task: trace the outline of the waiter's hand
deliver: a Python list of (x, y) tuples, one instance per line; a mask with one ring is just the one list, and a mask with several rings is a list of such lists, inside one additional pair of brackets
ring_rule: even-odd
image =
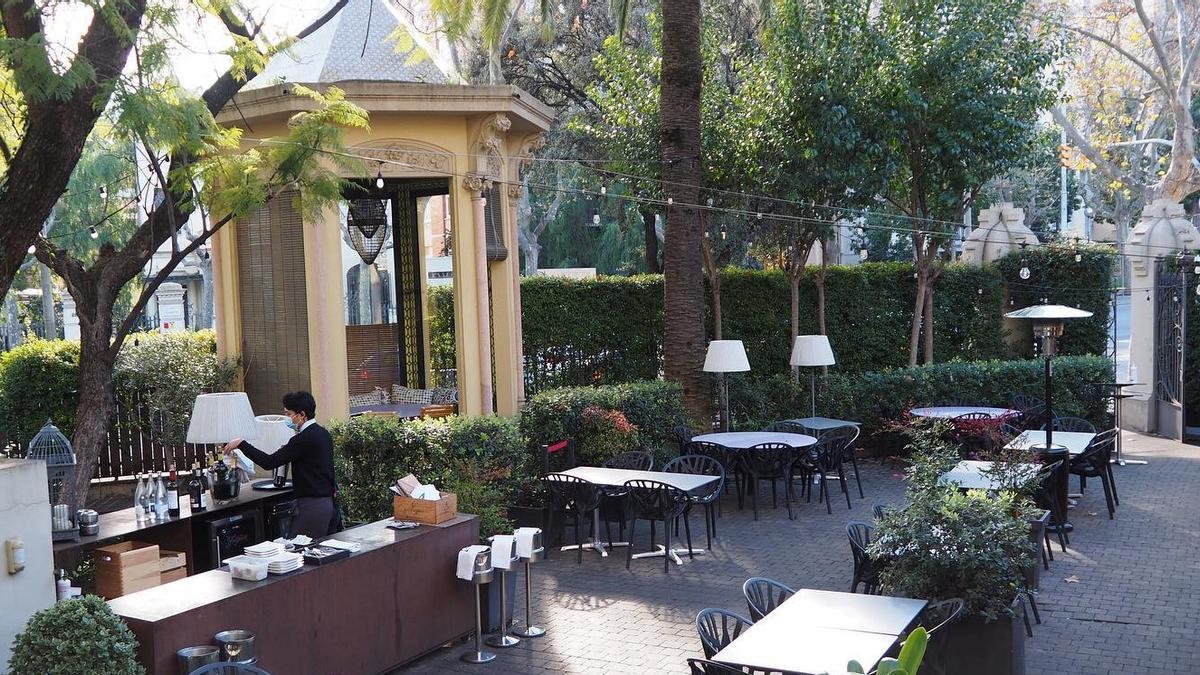
[(234, 450), (244, 441), (240, 438), (235, 438), (227, 443), (223, 448), (223, 454), (227, 456), (232, 455)]

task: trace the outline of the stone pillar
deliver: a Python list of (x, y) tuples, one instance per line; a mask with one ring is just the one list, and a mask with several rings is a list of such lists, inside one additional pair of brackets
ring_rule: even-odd
[(485, 218), (486, 200), (481, 192), (473, 194), (472, 203), (473, 229), (475, 236), (474, 246), (475, 294), (478, 328), (481, 408), (479, 414), (488, 415), (493, 413), (493, 394), (490, 307), (488, 288), (488, 280), (486, 240), (486, 222)]
[(76, 303), (72, 296), (68, 292), (63, 294), (61, 299), (62, 305), (63, 323), (64, 339), (77, 341), (80, 340), (80, 322), (76, 310)]
[(1155, 261), (1178, 250), (1194, 250), (1200, 247), (1200, 234), (1187, 217), (1181, 204), (1165, 199), (1158, 199), (1145, 207), (1124, 248), (1131, 265), (1130, 291), (1132, 299), (1129, 371), (1116, 373), (1117, 380), (1145, 383), (1141, 386), (1125, 388), (1125, 392), (1135, 395), (1123, 402), (1122, 421), (1125, 428), (1142, 432), (1156, 432), (1157, 413), (1153, 397), (1155, 334), (1155, 303), (1146, 301), (1147, 292), (1152, 293), (1155, 281)]
[(962, 256), (963, 261), (981, 265), (997, 260), (1024, 243), (1036, 246), (1039, 242), (1037, 237), (1025, 224), (1025, 215), (1023, 209), (1017, 208), (1010, 202), (1001, 202), (979, 213), (979, 224), (966, 238), (963, 243)]
[(331, 205), (322, 210), (315, 222), (307, 220), (302, 224), (305, 261), (305, 282), (309, 351), (309, 387), (317, 402), (317, 419), (322, 422), (347, 419), (349, 415), (349, 393), (345, 320), (345, 288), (341, 257), (342, 232), (338, 207)]
[(159, 330), (163, 332), (181, 332), (187, 329), (185, 321), (186, 317), (184, 302), (184, 289), (182, 285), (172, 282), (167, 282), (160, 285), (155, 294), (158, 311)]

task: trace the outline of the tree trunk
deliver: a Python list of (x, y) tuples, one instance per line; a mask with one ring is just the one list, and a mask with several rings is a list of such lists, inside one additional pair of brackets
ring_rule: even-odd
[(525, 265), (524, 274), (527, 276), (537, 276), (539, 269), (540, 252), (541, 248), (537, 241), (536, 236), (527, 233), (522, 244), (524, 255)]
[(57, 339), (57, 326), (51, 272), (48, 266), (39, 263), (40, 279), (40, 285), (42, 293), (43, 325), (43, 335), (45, 339), (50, 340)]
[[(791, 318), (790, 327), (790, 338), (788, 347), (789, 353), (799, 333), (799, 290), (802, 267), (798, 269), (789, 269), (787, 275), (789, 282)], [(791, 366), (792, 382), (797, 385), (799, 381), (799, 366)]]
[(723, 324), (721, 298), (721, 279), (717, 265), (707, 238), (701, 238), (701, 245), (702, 258), (709, 282), (713, 320), (712, 340), (722, 340), (722, 328)]
[(676, 205), (667, 207), (664, 252), (664, 375), (682, 386), (685, 409), (695, 421), (709, 420), (710, 402), (708, 382), (702, 370), (705, 348), (703, 277), (699, 260), (700, 232), (696, 205), (699, 199), (700, 165), (700, 102), (702, 75), (700, 48), (701, 0), (662, 0), (662, 46), (660, 102), (661, 118), (662, 179), (667, 195)]
[[(76, 486), (80, 509), (85, 505), (91, 478), (95, 471), (100, 452), (105, 444), (111, 419), (115, 410), (113, 379), (116, 353), (109, 345), (111, 334), (111, 319), (107, 330), (81, 318), (81, 345), (79, 371), (79, 395), (76, 413), (76, 424), (72, 439), (72, 443), (77, 459), (79, 470)], [(112, 306), (108, 303), (108, 307), (100, 307), (96, 309), (111, 316)]]
[(817, 313), (818, 333), (822, 335), (826, 335), (826, 297), (825, 293), (826, 289), (825, 284), (828, 269), (827, 248), (824, 241), (821, 241), (821, 260), (819, 270), (815, 278), (815, 283), (817, 299)]
[(925, 272), (918, 264), (917, 279), (917, 285), (909, 345), (909, 366), (916, 366), (918, 361), (918, 352), (920, 345), (921, 324), (926, 296), (926, 279)]
[(651, 274), (656, 274), (661, 272), (659, 264), (658, 239), (656, 227), (656, 214), (651, 209), (644, 209), (640, 211), (643, 223), (645, 246), (645, 259), (646, 273)]
[(934, 361), (934, 346), (933, 342), (934, 334), (933, 302), (934, 284), (934, 278), (931, 277), (926, 286), (926, 297), (925, 299), (923, 329), (924, 333), (923, 339), (924, 343), (924, 362), (931, 365)]

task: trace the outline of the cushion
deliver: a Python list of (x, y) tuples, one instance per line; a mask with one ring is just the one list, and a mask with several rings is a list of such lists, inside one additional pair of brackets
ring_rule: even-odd
[(376, 389), (375, 391), (359, 394), (354, 394), (349, 397), (349, 403), (352, 408), (357, 407), (380, 405), (387, 402), (380, 396), (380, 390)]
[(451, 388), (439, 387), (431, 390), (431, 403), (437, 405), (449, 405), (456, 404), (458, 398), (456, 388)]
[(411, 404), (428, 405), (432, 403), (432, 390), (410, 388), (399, 385), (393, 385), (390, 398), (392, 404)]

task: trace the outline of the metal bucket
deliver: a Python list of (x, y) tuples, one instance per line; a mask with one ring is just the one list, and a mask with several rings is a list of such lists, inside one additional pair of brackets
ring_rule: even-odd
[(228, 630), (217, 633), (214, 638), (220, 647), (220, 656), (222, 661), (228, 661), (253, 664), (257, 662), (254, 643), (255, 638), (254, 634), (246, 630)]
[(210, 645), (183, 648), (177, 651), (180, 675), (188, 675), (194, 671), (206, 665), (220, 662), (220, 653), (218, 648)]

